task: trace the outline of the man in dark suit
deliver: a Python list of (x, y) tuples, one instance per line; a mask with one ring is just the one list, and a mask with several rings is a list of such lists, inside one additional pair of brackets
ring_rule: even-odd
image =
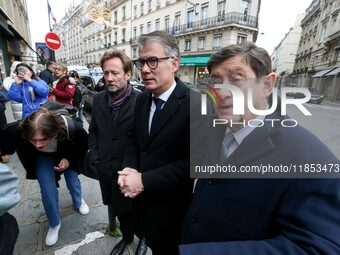
[[(321, 254), (340, 254), (340, 179), (315, 179), (292, 178), (288, 174), (274, 175), (275, 179), (251, 179), (251, 173), (242, 177), (239, 172), (238, 179), (198, 179), (194, 191), (193, 201), (183, 222), (181, 255), (232, 254), (252, 255)], [(329, 163), (335, 166), (334, 171), (339, 171), (339, 161), (316, 137), (298, 125), (294, 127), (285, 127), (280, 124), (288, 117), (281, 115), (281, 107), (268, 116), (256, 115), (244, 104), (244, 114), (234, 115), (236, 100), (229, 89), (222, 88), (217, 90), (220, 96), (220, 103), (216, 108), (217, 117), (228, 121), (228, 126), (217, 126), (211, 133), (210, 145), (207, 151), (206, 166), (221, 165), (235, 167), (236, 174), (246, 167), (277, 166), (303, 166), (312, 169), (313, 164), (330, 167)], [(211, 78), (220, 83), (233, 85), (241, 89), (244, 95), (252, 87), (252, 102), (256, 110), (269, 110), (271, 106), (267, 98), (271, 95), (275, 80), (275, 75), (271, 70), (271, 59), (266, 51), (248, 42), (240, 45), (231, 45), (222, 49), (212, 56), (207, 65)], [(253, 119), (257, 119), (257, 126), (253, 121), (251, 126), (246, 124)], [(234, 173), (226, 173), (225, 178)], [(321, 178), (326, 175), (319, 174)]]
[(49, 86), (50, 87), (52, 87), (53, 83), (56, 79), (55, 75), (54, 74), (56, 67), (57, 69), (57, 64), (55, 62), (51, 61), (49, 61), (46, 65), (46, 69), (41, 72), (39, 76), (40, 78), (46, 82)]
[[(189, 168), (190, 148), (190, 110), (189, 89), (179, 79), (175, 78), (175, 74), (179, 67), (179, 50), (175, 38), (164, 32), (156, 31), (139, 37), (139, 58), (135, 63), (141, 74), (146, 90), (138, 96), (136, 104), (134, 129), (135, 147), (129, 147), (135, 150), (136, 160), (124, 160), (126, 168), (120, 172), (119, 182), (122, 192), (127, 196), (133, 198), (138, 206), (138, 210), (145, 234), (146, 244), (151, 248), (153, 255), (178, 255), (178, 246), (180, 239), (180, 224), (191, 194), (191, 185)], [(133, 152), (128, 152), (126, 156), (131, 156)]]
[[(90, 149), (88, 153), (87, 163), (89, 168), (94, 167), (98, 174), (102, 193), (103, 203), (111, 206), (112, 213), (118, 217), (123, 238), (112, 250), (111, 255), (122, 255), (126, 249), (127, 245), (133, 241), (135, 231), (132, 210), (132, 203), (131, 199), (124, 197), (117, 184), (118, 174), (118, 170), (121, 170), (124, 153), (124, 149), (127, 143), (128, 131), (132, 128), (135, 104), (138, 93), (129, 82), (132, 74), (132, 62), (123, 51), (117, 50), (112, 50), (104, 53), (101, 60), (101, 64), (108, 89), (97, 94), (94, 99), (91, 122), (89, 128), (89, 145)], [(141, 255), (146, 253), (147, 248), (141, 238), (136, 254)]]

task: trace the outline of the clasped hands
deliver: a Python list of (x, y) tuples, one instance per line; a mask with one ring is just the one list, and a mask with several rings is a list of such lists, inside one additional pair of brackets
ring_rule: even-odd
[(141, 174), (137, 170), (132, 168), (127, 167), (122, 170), (123, 171), (118, 171), (119, 176), (118, 179), (118, 184), (122, 193), (123, 193), (125, 197), (135, 198), (137, 196), (142, 192), (143, 192), (144, 188), (142, 181)]

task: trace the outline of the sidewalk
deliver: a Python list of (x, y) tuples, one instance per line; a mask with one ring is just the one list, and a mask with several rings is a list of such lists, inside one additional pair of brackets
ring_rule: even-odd
[(340, 101), (338, 100), (332, 102), (328, 100), (323, 100), (323, 102), (321, 104), (329, 105), (334, 106), (340, 107)]
[[(119, 242), (120, 238), (114, 238), (105, 234), (108, 223), (107, 206), (103, 205), (101, 198), (101, 192), (98, 182), (82, 175), (79, 176), (82, 186), (83, 196), (90, 208), (90, 214), (83, 216), (77, 210), (73, 209), (72, 202), (63, 177), (60, 182), (59, 195), (59, 203), (61, 214), (61, 228), (59, 232), (59, 239), (55, 246), (49, 247), (45, 246), (45, 238), (49, 225), (43, 207), (41, 199), (39, 186), (37, 180), (26, 180), (26, 172), (23, 168), (16, 154), (10, 156), (10, 162), (6, 164), (17, 174), (20, 180), (19, 189), (21, 196), (21, 202), (9, 211), (18, 221), (20, 231), (14, 253), (16, 255), (45, 254), (68, 255), (109, 255), (115, 244)], [(135, 238), (134, 243), (130, 245), (124, 255), (133, 255), (139, 239)], [(12, 122), (13, 118), (10, 103), (6, 104), (6, 114), (8, 122)], [(83, 126), (88, 129), (88, 122)], [(151, 255), (150, 249), (147, 254)]]

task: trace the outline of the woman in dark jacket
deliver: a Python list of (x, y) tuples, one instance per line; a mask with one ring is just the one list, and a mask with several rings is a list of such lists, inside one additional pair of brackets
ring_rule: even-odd
[[(58, 241), (58, 234), (61, 224), (59, 212), (57, 182), (64, 173), (66, 183), (71, 195), (74, 208), (78, 210), (82, 214), (87, 214), (89, 210), (88, 206), (82, 198), (81, 186), (77, 175), (81, 171), (87, 149), (87, 133), (77, 121), (67, 116), (54, 114), (50, 112), (45, 108), (41, 108), (24, 119), (20, 124), (19, 129), (12, 128), (12, 130), (2, 134), (1, 139), (11, 139), (11, 143), (17, 144), (16, 150), (20, 160), (27, 172), (26, 178), (31, 179), (38, 179), (41, 191), (42, 200), (44, 207), (50, 226), (45, 242), (47, 246), (52, 246)], [(10, 138), (12, 133), (16, 139)]]

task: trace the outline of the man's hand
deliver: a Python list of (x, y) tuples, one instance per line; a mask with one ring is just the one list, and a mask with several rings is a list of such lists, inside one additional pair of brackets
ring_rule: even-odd
[(61, 160), (57, 166), (54, 166), (54, 170), (60, 172), (66, 170), (69, 166), (69, 161), (66, 159), (65, 158), (61, 159)]
[(139, 173), (136, 169), (130, 168), (125, 168), (121, 171), (118, 171), (119, 177), (117, 182), (121, 190), (125, 197), (128, 197), (133, 198), (139, 195), (144, 189), (144, 188), (141, 177), (141, 173)]

